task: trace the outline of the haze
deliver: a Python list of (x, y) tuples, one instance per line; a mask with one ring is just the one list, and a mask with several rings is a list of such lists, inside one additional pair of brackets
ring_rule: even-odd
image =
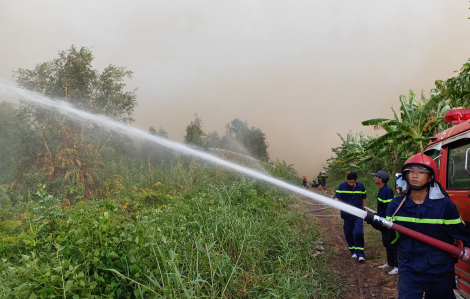
[(128, 82), (130, 88), (138, 87), (138, 106), (135, 112), (136, 126), (146, 130), (151, 126), (165, 128), (173, 140), (182, 141), (185, 128), (196, 113), (203, 120), (205, 132), (216, 130), (223, 135), (225, 124), (236, 118), (247, 121), (249, 125), (259, 127), (267, 135), (270, 157), (284, 159), (310, 180), (316, 176), (331, 155), (331, 148), (341, 144), (336, 132), (345, 136), (349, 130), (374, 135), (381, 132), (360, 125), (363, 120), (380, 117), (392, 117), (391, 106), (398, 107), (398, 96), (412, 89), (418, 94), (424, 89), (427, 95), (437, 79), (448, 79), (470, 56), (470, 24), (467, 1), (416, 0), (412, 1), (374, 1), (370, 0), (292, 1), (220, 1), (215, 0), (199, 1), (118, 1), (0, 0), (0, 78), (13, 84), (12, 71), (20, 67), (32, 69), (38, 63), (55, 59), (58, 51), (68, 49), (71, 45), (92, 47), (95, 58), (94, 67), (100, 70), (111, 63), (134, 71), (134, 79)]

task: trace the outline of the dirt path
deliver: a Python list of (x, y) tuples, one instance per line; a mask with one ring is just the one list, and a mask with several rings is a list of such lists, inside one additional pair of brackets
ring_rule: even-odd
[[(377, 238), (378, 232), (374, 231), (365, 226), (366, 243), (365, 248), (366, 261), (361, 263), (356, 259), (352, 259), (346, 242), (344, 238), (342, 221), (340, 217), (334, 217), (326, 218), (314, 217), (323, 233), (326, 251), (338, 252), (338, 257), (334, 263), (333, 268), (334, 273), (344, 279), (346, 286), (349, 290), (344, 297), (346, 299), (381, 299), (397, 298), (397, 275), (388, 275), (388, 271), (376, 268), (385, 262), (385, 250), (382, 245), (381, 240)], [(339, 211), (334, 211), (330, 208), (325, 210), (317, 211), (311, 211), (325, 207), (318, 205), (311, 205), (319, 203), (311, 200), (307, 199), (304, 201), (312, 203), (305, 205), (311, 215), (339, 215)], [(368, 243), (367, 233), (374, 234), (373, 241)], [(332, 197), (332, 192), (328, 191), (325, 196)], [(312, 190), (322, 194), (317, 189)]]

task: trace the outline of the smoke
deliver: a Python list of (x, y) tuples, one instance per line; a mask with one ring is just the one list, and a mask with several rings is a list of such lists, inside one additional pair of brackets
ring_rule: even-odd
[(310, 180), (326, 165), (325, 160), (331, 156), (331, 148), (341, 144), (336, 132), (346, 135), (349, 130), (373, 135), (380, 133), (361, 126), (360, 121), (378, 117), (392, 117), (391, 105), (398, 106), (398, 96), (412, 88), (416, 93), (432, 88), (435, 80), (449, 78), (470, 56), (468, 5), (465, 1), (373, 1), (369, 0), (299, 1), (185, 1), (181, 0), (169, 1), (35, 1), (31, 0), (13, 1), (0, 0), (0, 41), (0, 77), (9, 77), (18, 67), (33, 68), (36, 63), (52, 60), (58, 51), (69, 48), (71, 44), (92, 47), (96, 60), (94, 67), (101, 69), (111, 63), (135, 71), (129, 87), (138, 87), (138, 106), (135, 112), (136, 125), (142, 128), (161, 126), (169, 132), (171, 138), (181, 141), (185, 128), (196, 112), (203, 121), (205, 131), (222, 131), (228, 122), (237, 118), (261, 129), (267, 136), (270, 157), (284, 159)]

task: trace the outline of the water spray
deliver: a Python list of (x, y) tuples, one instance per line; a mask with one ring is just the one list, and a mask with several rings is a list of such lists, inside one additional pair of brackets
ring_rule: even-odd
[(11, 96), (19, 96), (24, 100), (41, 106), (77, 120), (85, 120), (117, 132), (125, 134), (132, 137), (137, 137), (190, 156), (196, 157), (206, 161), (211, 162), (262, 181), (267, 182), (287, 190), (291, 191), (341, 210), (348, 213), (364, 219), (367, 223), (393, 230), (416, 239), (450, 253), (458, 257), (463, 261), (469, 261), (470, 249), (465, 248), (461, 245), (457, 247), (411, 230), (373, 214), (344, 203), (333, 200), (325, 196), (308, 191), (304, 189), (287, 183), (262, 173), (219, 158), (208, 153), (200, 151), (177, 142), (172, 141), (153, 135), (142, 130), (111, 119), (105, 116), (89, 113), (79, 109), (63, 101), (54, 100), (42, 95), (23, 89), (6, 85), (0, 82), (0, 94)]
[(464, 262), (470, 260), (470, 249), (466, 247), (459, 241), (458, 246), (455, 246), (442, 241), (412, 230), (392, 222), (391, 220), (386, 220), (385, 218), (375, 215), (371, 212), (368, 212), (364, 220), (375, 228), (382, 228), (391, 229), (427, 244), (447, 252), (458, 258)]
[(77, 120), (84, 120), (89, 121), (95, 124), (132, 137), (137, 137), (154, 143), (189, 156), (193, 156), (212, 163), (217, 164), (227, 169), (233, 170), (259, 180), (267, 182), (287, 190), (291, 191), (341, 210), (364, 219), (367, 215), (365, 211), (344, 203), (333, 200), (325, 196), (308, 191), (306, 189), (295, 186), (270, 176), (262, 173), (219, 158), (208, 153), (191, 148), (179, 142), (171, 141), (161, 137), (155, 136), (142, 130), (111, 119), (105, 116), (94, 114), (78, 109), (66, 102), (52, 99), (34, 92), (0, 83), (0, 94), (12, 96), (19, 96), (21, 99), (41, 106)]

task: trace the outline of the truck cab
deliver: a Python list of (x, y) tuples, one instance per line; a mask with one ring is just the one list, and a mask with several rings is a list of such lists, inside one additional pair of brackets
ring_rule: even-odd
[[(447, 111), (444, 117), (446, 123), (455, 125), (431, 138), (430, 142), (426, 147), (424, 153), (434, 159), (438, 165), (439, 171), (440, 184), (445, 189), (456, 206), (462, 219), (470, 229), (470, 109), (457, 109)], [(465, 298), (470, 299), (470, 263), (459, 261), (456, 265), (457, 284), (460, 294)]]

